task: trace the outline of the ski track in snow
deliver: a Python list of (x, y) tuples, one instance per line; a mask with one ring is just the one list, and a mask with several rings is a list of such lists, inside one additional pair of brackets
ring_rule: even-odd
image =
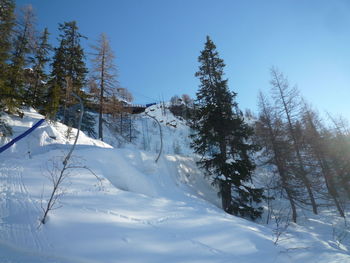
[(15, 161), (7, 161), (1, 165), (0, 172), (0, 181), (1, 179), (0, 190), (1, 195), (0, 202), (0, 231), (2, 234), (2, 240), (11, 243), (20, 244), (24, 247), (28, 246), (28, 244), (34, 244), (34, 247), (28, 247), (28, 249), (34, 249), (40, 251), (44, 251), (48, 249), (49, 244), (44, 236), (40, 233), (38, 216), (40, 215), (41, 211), (29, 195), (25, 185), (23, 182), (23, 167), (16, 165)]
[(101, 213), (108, 214), (124, 219), (128, 220), (130, 222), (150, 226), (158, 231), (168, 235), (168, 237), (177, 238), (175, 239), (180, 240), (183, 242), (188, 242), (193, 245), (201, 249), (206, 250), (210, 252), (214, 255), (218, 255), (225, 256), (229, 257), (230, 255), (218, 249), (212, 247), (197, 240), (192, 239), (180, 234), (173, 231), (167, 230), (163, 227), (164, 228), (160, 229), (159, 225), (169, 224), (171, 220), (180, 220), (186, 218), (185, 216), (180, 213), (174, 213), (170, 216), (165, 216), (157, 218), (158, 219), (147, 220), (118, 213), (109, 210), (95, 209), (84, 207), (85, 210), (90, 211)]

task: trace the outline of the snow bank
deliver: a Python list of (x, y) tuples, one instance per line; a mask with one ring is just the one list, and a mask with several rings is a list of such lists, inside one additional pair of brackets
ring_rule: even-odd
[[(58, 122), (46, 121), (25, 138), (16, 143), (6, 151), (4, 155), (21, 158), (29, 158), (33, 154), (43, 153), (55, 149), (67, 148), (61, 146), (73, 144), (77, 130), (73, 128), (69, 137), (67, 135), (68, 127)], [(2, 138), (0, 141), (0, 147), (30, 128), (38, 121), (44, 117), (31, 108), (30, 108), (26, 110), (25, 109), (23, 118), (5, 115), (3, 117), (13, 130), (13, 136), (10, 138)], [(103, 147), (104, 148), (112, 148), (112, 146), (98, 140), (95, 140), (87, 136), (83, 133), (80, 133), (79, 139), (77, 143), (79, 145)]]
[[(133, 147), (115, 149), (105, 143), (89, 138), (82, 133), (72, 159), (73, 164), (91, 169), (75, 168), (64, 183), (58, 209), (51, 211), (46, 225), (38, 225), (42, 213), (41, 206), (44, 205), (50, 193), (50, 181), (47, 177), (51, 161), (60, 160), (73, 142), (65, 137), (67, 127), (61, 124), (46, 124), (18, 144), (5, 155), (0, 155), (0, 262), (69, 262), (102, 262), (106, 263), (113, 262), (175, 262), (243, 262), (247, 263), (312, 262), (350, 262), (349, 245), (335, 241), (333, 223), (334, 215), (314, 217), (303, 225), (293, 225), (282, 235), (277, 247), (274, 243), (275, 237), (273, 229), (239, 218), (226, 214), (219, 208), (220, 204), (216, 191), (196, 167), (194, 156), (164, 154), (159, 161), (155, 163), (156, 153), (140, 150)], [(43, 117), (33, 111), (25, 111), (25, 117), (21, 119), (7, 117), (16, 134), (21, 132)], [(174, 127), (169, 127), (169, 132), (175, 137), (180, 136)]]

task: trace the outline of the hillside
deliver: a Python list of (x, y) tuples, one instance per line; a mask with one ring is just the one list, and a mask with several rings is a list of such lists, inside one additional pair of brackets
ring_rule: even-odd
[[(164, 153), (155, 164), (159, 143), (158, 128), (150, 118), (142, 114), (137, 117), (136, 127), (140, 134), (133, 144), (116, 140), (114, 134), (106, 131), (106, 143), (87, 137), (82, 132), (71, 163), (78, 168), (72, 169), (62, 188), (57, 209), (51, 211), (46, 225), (38, 224), (43, 213), (41, 208), (49, 197), (51, 188), (50, 173), (53, 167), (59, 166), (65, 153), (69, 150), (73, 140), (65, 137), (67, 126), (59, 123), (45, 123), (28, 136), (0, 155), (0, 262), (36, 262), (169, 262), (267, 262), (325, 262), (350, 262), (350, 242), (349, 227), (338, 217), (332, 208), (324, 208), (319, 216), (311, 216), (307, 212), (298, 225), (291, 223), (286, 230), (272, 222), (267, 226), (263, 220), (256, 223), (224, 213), (220, 208), (220, 200), (214, 188), (195, 165), (196, 158), (189, 148), (188, 127), (169, 112), (164, 117), (157, 105), (148, 109), (148, 113), (157, 118), (163, 127)], [(24, 118), (5, 116), (14, 131), (14, 137), (30, 127), (43, 116), (30, 109), (25, 111)], [(276, 204), (283, 206), (284, 200), (277, 200)], [(276, 245), (276, 234), (282, 233)]]

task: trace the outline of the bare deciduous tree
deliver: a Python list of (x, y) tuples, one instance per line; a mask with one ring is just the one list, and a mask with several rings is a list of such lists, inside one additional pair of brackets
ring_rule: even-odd
[(108, 39), (105, 33), (102, 33), (99, 38), (96, 45), (91, 46), (95, 52), (93, 55), (92, 63), (93, 65), (92, 73), (93, 71), (93, 78), (97, 83), (96, 92), (97, 92), (96, 96), (99, 102), (99, 112), (98, 135), (99, 139), (103, 140), (103, 114), (105, 109), (105, 105), (106, 97), (110, 97), (117, 93), (118, 83), (116, 79), (117, 75), (117, 69), (114, 63), (115, 56), (112, 50)]
[(290, 144), (285, 141), (285, 132), (281, 121), (278, 117), (275, 111), (266, 98), (261, 92), (259, 95), (259, 101), (260, 115), (256, 127), (256, 132), (259, 139), (259, 144), (264, 147), (264, 155), (268, 157), (265, 163), (273, 165), (277, 168), (277, 174), (279, 175), (281, 188), (285, 191), (287, 199), (288, 199), (291, 207), (293, 223), (297, 221), (297, 216), (294, 192), (292, 188), (291, 181), (293, 181), (292, 175), (288, 170), (287, 164), (288, 164), (290, 157)]
[(40, 220), (42, 224), (45, 224), (48, 213), (53, 210), (57, 201), (61, 195), (60, 188), (62, 184), (67, 177), (69, 173), (67, 173), (68, 170), (76, 167), (70, 165), (69, 161), (76, 145), (79, 136), (82, 119), (84, 111), (84, 107), (82, 101), (80, 97), (73, 93), (72, 95), (77, 98), (80, 102), (80, 115), (79, 119), (78, 128), (75, 140), (70, 150), (62, 162), (62, 168), (57, 163), (53, 162), (52, 168), (53, 169), (49, 170), (50, 174), (49, 176), (51, 180), (53, 188), (48, 201), (46, 207), (42, 207), (44, 214), (41, 220)]
[(296, 120), (300, 112), (300, 105), (299, 94), (298, 90), (295, 86), (293, 87), (290, 86), (286, 77), (280, 72), (277, 69), (273, 68), (271, 70), (271, 78), (272, 91), (278, 110), (282, 113), (285, 118), (287, 125), (288, 135), (291, 141), (293, 146), (296, 159), (296, 167), (295, 172), (297, 176), (301, 181), (306, 189), (314, 214), (317, 214), (317, 205), (314, 196), (311, 183), (306, 171), (301, 151), (301, 145), (297, 135), (296, 128)]
[(308, 146), (308, 153), (316, 162), (319, 168), (321, 174), (324, 179), (325, 184), (329, 194), (333, 200), (334, 203), (341, 217), (345, 217), (343, 209), (340, 204), (338, 192), (337, 193), (334, 177), (334, 172), (331, 168), (329, 161), (329, 158), (327, 158), (326, 141), (322, 136), (320, 130), (325, 129), (322, 125), (320, 120), (316, 112), (311, 109), (305, 102), (304, 104), (302, 116), (302, 120), (304, 125), (304, 134), (305, 142)]
[(330, 115), (327, 117), (329, 117), (334, 126), (332, 135), (331, 132), (328, 137), (327, 147), (328, 155), (332, 169), (334, 170), (337, 176), (338, 189), (342, 188), (349, 200), (350, 198), (350, 157), (350, 140), (349, 127), (346, 121), (341, 117), (336, 118)]

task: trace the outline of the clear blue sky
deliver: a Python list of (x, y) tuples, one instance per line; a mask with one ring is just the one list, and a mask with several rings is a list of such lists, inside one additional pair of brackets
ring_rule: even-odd
[(166, 101), (173, 95), (186, 93), (193, 97), (198, 87), (198, 80), (193, 76), (198, 68), (197, 56), (204, 45), (206, 34), (211, 36), (226, 64), (226, 76), (229, 80), (230, 89), (238, 93), (237, 101), (242, 109), (249, 108), (256, 112), (258, 90), (269, 91), (269, 67), (276, 66), (288, 76), (291, 83), (297, 84), (305, 98), (321, 111), (327, 110), (333, 113), (339, 113), (350, 119), (350, 1), (344, 0), (255, 0), (134, 0), (17, 0), (17, 6), (31, 3), (37, 12), (39, 29), (48, 26), (53, 43), (57, 35), (57, 26), (59, 22), (77, 20), (80, 32), (90, 38), (82, 44), (89, 50), (89, 44), (93, 43), (101, 32), (105, 32), (110, 38), (112, 47), (116, 55), (116, 63), (119, 69), (119, 82), (132, 92), (136, 103), (150, 103), (163, 97)]

